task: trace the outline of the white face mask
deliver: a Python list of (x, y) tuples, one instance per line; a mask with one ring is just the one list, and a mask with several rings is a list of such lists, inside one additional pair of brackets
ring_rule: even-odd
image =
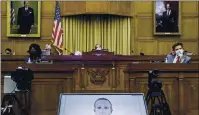
[(182, 49), (175, 51), (177, 56), (178, 56), (182, 57), (184, 52), (184, 50)]

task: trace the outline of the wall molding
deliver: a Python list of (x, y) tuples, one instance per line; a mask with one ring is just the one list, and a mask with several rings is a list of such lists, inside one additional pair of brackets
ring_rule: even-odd
[(184, 17), (190, 17), (188, 18), (193, 17), (194, 17), (198, 18), (199, 16), (199, 14), (197, 13), (182, 13), (181, 16)]
[(153, 16), (153, 14), (149, 13), (139, 13), (135, 14), (135, 17), (140, 18), (146, 18), (144, 17), (152, 18)]

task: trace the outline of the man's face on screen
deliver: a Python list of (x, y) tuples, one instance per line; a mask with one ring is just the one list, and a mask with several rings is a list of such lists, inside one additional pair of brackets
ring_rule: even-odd
[(111, 115), (112, 111), (112, 108), (110, 102), (106, 100), (98, 100), (95, 105), (94, 112), (95, 110), (95, 115)]

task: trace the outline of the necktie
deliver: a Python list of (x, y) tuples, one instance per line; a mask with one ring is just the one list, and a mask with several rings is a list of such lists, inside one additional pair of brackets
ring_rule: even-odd
[(170, 13), (170, 10), (167, 10), (167, 14), (169, 17)]
[(180, 56), (178, 56), (177, 59), (176, 63), (180, 63)]

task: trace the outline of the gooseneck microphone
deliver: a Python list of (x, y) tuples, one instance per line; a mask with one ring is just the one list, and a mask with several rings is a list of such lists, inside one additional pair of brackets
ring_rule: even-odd
[(69, 55), (74, 55), (74, 53), (73, 53), (69, 50), (65, 48), (63, 49), (71, 54)]

